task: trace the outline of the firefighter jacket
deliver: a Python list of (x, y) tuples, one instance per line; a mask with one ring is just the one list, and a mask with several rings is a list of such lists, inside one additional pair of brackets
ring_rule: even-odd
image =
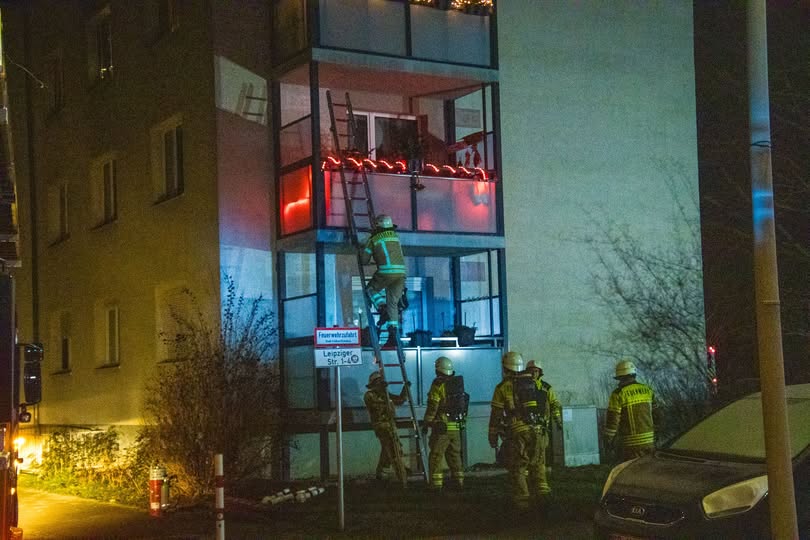
[(552, 420), (558, 425), (562, 425), (562, 407), (551, 385), (539, 378), (534, 381), (539, 392), (545, 393), (545, 405), (543, 415), (548, 425), (548, 423)]
[(652, 388), (633, 379), (621, 382), (612, 393), (609, 399), (604, 434), (607, 439), (612, 440), (618, 436), (617, 442), (625, 449), (631, 449), (635, 447), (648, 447), (654, 445), (653, 402), (654, 396)]
[(367, 391), (364, 396), (364, 402), (369, 414), (372, 428), (376, 430), (381, 429), (388, 429), (395, 418), (395, 407), (403, 404), (406, 400), (405, 389), (398, 395), (388, 393), (388, 399), (386, 399), (387, 388), (383, 385), (376, 385)]
[(450, 431), (459, 431), (462, 427), (462, 422), (449, 420), (447, 413), (447, 381), (456, 376), (447, 376), (443, 375), (436, 377), (432, 383), (427, 396), (427, 407), (423, 421), (424, 425), (436, 424), (440, 423), (445, 425), (443, 432)]
[(523, 432), (527, 432), (532, 428), (526, 424), (518, 413), (517, 401), (515, 396), (513, 380), (522, 377), (531, 379), (531, 375), (527, 374), (518, 375), (509, 375), (501, 382), (495, 388), (491, 402), (491, 412), (488, 430), (488, 437), (491, 445), (495, 445), (498, 436), (509, 436)]
[(360, 257), (363, 264), (367, 264), (373, 259), (378, 268), (377, 272), (381, 274), (400, 275), (406, 274), (406, 266), (398, 234), (394, 229), (383, 229), (375, 232), (370, 236)]

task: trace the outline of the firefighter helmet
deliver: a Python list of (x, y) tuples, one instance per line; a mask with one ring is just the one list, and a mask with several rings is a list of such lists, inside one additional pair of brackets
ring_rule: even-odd
[(375, 371), (370, 374), (368, 381), (367, 387), (370, 388), (379, 384), (383, 383), (383, 379), (382, 375), (379, 371)]
[(376, 217), (375, 226), (379, 229), (389, 229), (394, 228), (393, 220), (389, 215), (381, 214)]
[(526, 365), (526, 369), (535, 369), (543, 371), (542, 370), (542, 365), (540, 361), (538, 360), (530, 360)]
[(625, 359), (620, 361), (616, 364), (615, 371), (615, 376), (614, 378), (618, 379), (625, 376), (635, 376), (637, 371), (634, 363), (629, 360)]
[(448, 376), (453, 374), (454, 370), (452, 360), (445, 356), (441, 356), (435, 360), (435, 370), (438, 372)]
[(521, 354), (513, 351), (510, 351), (503, 355), (502, 361), (502, 365), (504, 369), (514, 372), (518, 372), (523, 371), (524, 367), (524, 360)]

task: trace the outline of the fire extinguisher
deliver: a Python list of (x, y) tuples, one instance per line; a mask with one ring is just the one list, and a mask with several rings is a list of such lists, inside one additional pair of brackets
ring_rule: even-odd
[(150, 516), (155, 517), (162, 517), (162, 504), (164, 485), (166, 485), (166, 499), (168, 499), (168, 484), (166, 481), (166, 468), (157, 463), (150, 468), (149, 489), (149, 502)]

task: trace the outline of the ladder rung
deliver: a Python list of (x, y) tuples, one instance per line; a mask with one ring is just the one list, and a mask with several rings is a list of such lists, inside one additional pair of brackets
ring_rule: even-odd
[[(386, 382), (390, 385), (400, 385), (404, 384), (404, 381), (388, 381)], [(384, 364), (384, 366), (388, 367), (399, 366), (399, 364), (393, 364), (387, 365), (389, 364)]]

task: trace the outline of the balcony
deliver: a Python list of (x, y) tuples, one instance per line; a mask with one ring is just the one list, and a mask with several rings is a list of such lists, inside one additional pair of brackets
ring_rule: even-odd
[(369, 53), (386, 56), (483, 67), (494, 67), (491, 51), (493, 29), (491, 19), (494, 8), (488, 0), (319, 0), (308, 9), (306, 0), (279, 0), (275, 5), (273, 15), (273, 40), (274, 62), (277, 66), (309, 48), (316, 48)]

